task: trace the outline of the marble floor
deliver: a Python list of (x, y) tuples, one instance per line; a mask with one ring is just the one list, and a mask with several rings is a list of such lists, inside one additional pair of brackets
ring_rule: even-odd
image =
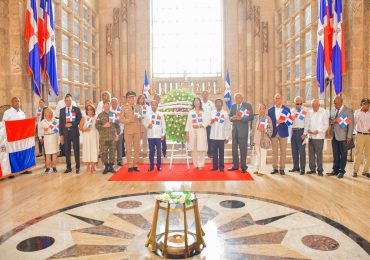
[[(145, 244), (152, 220), (156, 192), (167, 190), (189, 190), (195, 192), (198, 198), (202, 226), (205, 233), (204, 239), (207, 245), (201, 252), (191, 259), (366, 259), (370, 259), (370, 179), (364, 177), (352, 178), (348, 174), (342, 179), (327, 176), (288, 174), (284, 176), (276, 175), (253, 176), (256, 180), (247, 182), (108, 182), (110, 175), (94, 174), (41, 174), (43, 168), (39, 166), (29, 175), (23, 175), (0, 182), (0, 260), (27, 259), (162, 259), (154, 253)], [(329, 171), (330, 165), (326, 164), (325, 168)], [(348, 169), (353, 166), (349, 162)]]

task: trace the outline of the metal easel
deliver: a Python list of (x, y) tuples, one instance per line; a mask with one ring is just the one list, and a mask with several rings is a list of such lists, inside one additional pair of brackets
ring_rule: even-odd
[(174, 154), (175, 142), (173, 142), (172, 147), (170, 161), (170, 165), (169, 169), (171, 170), (172, 168), (173, 158), (183, 158), (184, 156), (185, 155), (186, 157), (187, 165), (187, 169), (191, 168), (189, 166), (189, 157), (187, 143), (185, 143), (185, 154), (179, 154), (174, 155), (176, 154)]

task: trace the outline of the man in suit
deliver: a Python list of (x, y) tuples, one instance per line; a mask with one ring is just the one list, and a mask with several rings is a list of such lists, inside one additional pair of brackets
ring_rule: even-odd
[(248, 122), (252, 122), (254, 116), (253, 109), (251, 104), (243, 101), (244, 97), (241, 93), (235, 93), (234, 98), (236, 103), (232, 105), (229, 117), (232, 124), (232, 148), (233, 166), (230, 168), (228, 168), (228, 171), (234, 171), (239, 169), (239, 160), (238, 147), (240, 150), (240, 160), (242, 173), (246, 172), (248, 168), (246, 164), (247, 156), (247, 151), (249, 131), (250, 126)]
[(71, 142), (73, 145), (74, 154), (76, 165), (76, 174), (79, 174), (80, 170), (80, 158), (79, 135), (79, 130), (78, 126), (82, 117), (80, 109), (77, 107), (72, 105), (72, 99), (70, 95), (66, 95), (65, 100), (66, 107), (60, 109), (59, 118), (60, 141), (64, 146), (66, 158), (66, 163), (67, 167), (64, 173), (68, 173), (72, 171), (71, 164)]
[[(334, 99), (334, 105), (335, 109), (330, 117), (330, 121), (332, 136), (332, 147), (334, 160), (333, 163), (333, 171), (327, 175), (331, 176), (335, 175), (339, 178), (343, 178), (345, 171), (346, 164), (347, 160), (347, 144), (351, 143), (352, 134), (354, 127), (354, 114), (352, 110), (343, 104), (343, 98), (340, 96), (336, 96)], [(341, 121), (340, 117), (346, 117), (350, 120), (349, 124), (341, 124), (340, 121)]]
[[(290, 109), (282, 104), (282, 98), (278, 92), (274, 97), (275, 105), (268, 109), (268, 115), (271, 119), (273, 127), (273, 132), (271, 138), (272, 147), (273, 155), (273, 170), (270, 174), (275, 174), (279, 172), (283, 176), (285, 173), (286, 154), (287, 144), (287, 139), (289, 135), (288, 127), (284, 120), (280, 120), (280, 116), (281, 112), (285, 110), (290, 113)], [(278, 165), (278, 159), (279, 147), (280, 149), (280, 160)]]

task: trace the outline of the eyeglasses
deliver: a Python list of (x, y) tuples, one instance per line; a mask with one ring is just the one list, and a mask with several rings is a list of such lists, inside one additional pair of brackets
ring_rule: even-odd
[(296, 105), (302, 105), (302, 103), (296, 103)]

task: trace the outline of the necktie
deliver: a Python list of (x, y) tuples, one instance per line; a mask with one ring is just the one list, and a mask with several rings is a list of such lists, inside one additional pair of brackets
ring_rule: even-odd
[[(68, 116), (70, 112), (70, 108), (68, 106), (67, 111)], [(67, 118), (66, 119), (67, 121)]]
[(132, 110), (134, 110), (134, 106), (130, 106), (132, 107)]
[(335, 118), (338, 118), (339, 113), (339, 109), (337, 109), (335, 116)]

